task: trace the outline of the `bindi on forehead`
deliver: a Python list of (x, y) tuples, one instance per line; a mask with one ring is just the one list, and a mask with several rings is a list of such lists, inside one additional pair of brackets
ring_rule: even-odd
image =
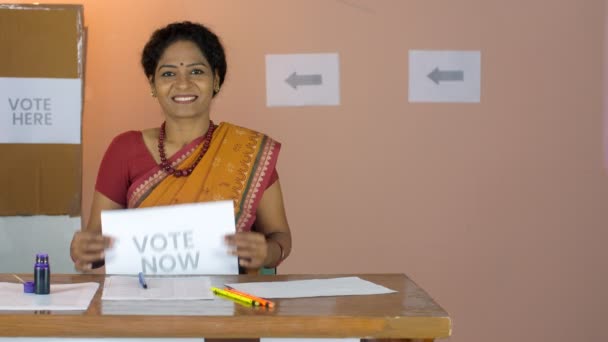
[(180, 62), (180, 66), (183, 66), (185, 64), (182, 62)]

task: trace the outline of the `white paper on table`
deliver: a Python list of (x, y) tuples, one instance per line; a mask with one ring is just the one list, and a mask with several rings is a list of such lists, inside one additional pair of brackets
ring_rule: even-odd
[(124, 274), (134, 275), (139, 273), (164, 275), (207, 274), (238, 274), (238, 264), (237, 257), (229, 254), (229, 249), (225, 242), (225, 235), (235, 233), (235, 222), (233, 201), (209, 202), (135, 209), (103, 211), (101, 215), (103, 234), (114, 238), (114, 246), (106, 251), (105, 256), (106, 274)]
[(50, 289), (50, 294), (46, 295), (40, 295), (23, 292), (23, 284), (2, 282), (0, 285), (0, 310), (86, 310), (89, 305), (100, 284), (91, 282), (87, 283), (61, 284), (51, 284)]
[(342, 277), (340, 278), (301, 280), (266, 282), (236, 283), (224, 284), (239, 291), (240, 291), (264, 298), (298, 298), (311, 297), (334, 296), (359, 295), (368, 295), (392, 293), (398, 292), (362, 279), (358, 277)]
[(111, 276), (106, 278), (102, 296), (102, 300), (189, 300), (214, 299), (211, 289), (211, 283), (208, 277), (146, 277), (147, 289), (141, 288), (138, 277), (120, 276)]

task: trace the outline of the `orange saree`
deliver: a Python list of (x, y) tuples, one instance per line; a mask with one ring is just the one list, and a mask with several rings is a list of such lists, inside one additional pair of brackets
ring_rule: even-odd
[[(255, 220), (257, 207), (270, 179), (276, 164), (281, 144), (263, 134), (227, 123), (221, 123), (215, 130), (207, 152), (193, 171), (188, 177), (174, 177), (157, 166), (132, 184), (129, 188), (127, 195), (129, 209), (185, 203), (225, 200), (233, 199), (237, 231), (250, 231)], [(174, 168), (182, 169), (193, 163), (202, 147), (204, 137), (200, 137), (179, 151), (168, 160)]]

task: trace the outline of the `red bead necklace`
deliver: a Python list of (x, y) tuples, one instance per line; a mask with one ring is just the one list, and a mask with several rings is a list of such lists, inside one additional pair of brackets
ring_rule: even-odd
[(197, 158), (188, 168), (179, 170), (171, 166), (166, 157), (164, 145), (164, 140), (166, 135), (165, 130), (165, 122), (161, 125), (158, 140), (158, 149), (161, 161), (159, 165), (164, 170), (168, 173), (176, 177), (184, 177), (189, 176), (207, 151), (214, 131), (216, 126), (211, 120), (209, 126), (209, 127), (204, 139), (202, 147)]

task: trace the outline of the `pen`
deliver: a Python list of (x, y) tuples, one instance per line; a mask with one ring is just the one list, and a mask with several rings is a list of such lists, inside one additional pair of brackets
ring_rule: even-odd
[(232, 288), (227, 288), (226, 291), (251, 299), (258, 303), (262, 306), (266, 306), (267, 307), (272, 308), (276, 305), (271, 301), (267, 300), (250, 294), (238, 291)]
[(259, 305), (259, 303), (255, 302), (253, 299), (249, 298), (224, 290), (214, 287), (210, 288), (214, 294), (223, 296), (233, 300), (244, 302), (250, 305)]
[(143, 272), (139, 272), (139, 282), (143, 289), (147, 289), (148, 287), (148, 286), (144, 277), (144, 276)]
[(15, 274), (13, 274), (14, 277), (22, 283), (25, 283), (25, 281), (21, 278)]

